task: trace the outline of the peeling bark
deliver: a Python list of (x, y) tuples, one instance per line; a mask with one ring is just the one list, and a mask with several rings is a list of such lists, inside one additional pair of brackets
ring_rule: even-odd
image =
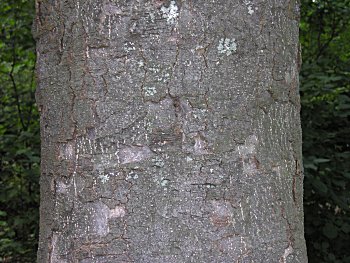
[(115, 262), (197, 262), (307, 262), (303, 225), (300, 110), (298, 83), (299, 60), (298, 31), (299, 5), (297, 1), (271, 0), (262, 1), (120, 0), (116, 1), (70, 0), (44, 1), (36, 0), (37, 16), (33, 32), (37, 40), (37, 103), (41, 110), (41, 135), (42, 143), (40, 231), (38, 262), (78, 262), (82, 263)]

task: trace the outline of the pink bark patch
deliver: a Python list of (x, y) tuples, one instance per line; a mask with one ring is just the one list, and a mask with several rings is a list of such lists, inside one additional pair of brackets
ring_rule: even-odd
[(119, 151), (117, 154), (119, 158), (119, 160), (121, 164), (125, 164), (129, 163), (138, 162), (148, 158), (152, 156), (153, 154), (149, 147), (147, 146), (127, 146)]

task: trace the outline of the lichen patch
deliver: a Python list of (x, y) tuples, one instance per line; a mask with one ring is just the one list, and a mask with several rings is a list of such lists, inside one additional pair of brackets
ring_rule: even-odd
[(221, 54), (225, 54), (228, 56), (232, 54), (237, 51), (237, 46), (235, 38), (230, 39), (228, 38), (221, 38), (217, 47), (218, 53)]
[(152, 161), (153, 165), (160, 168), (164, 166), (165, 164), (164, 159), (158, 156), (156, 156), (156, 157), (152, 159)]
[(166, 19), (168, 24), (175, 24), (177, 19), (179, 15), (178, 7), (177, 6), (175, 1), (171, 1), (169, 7), (162, 6), (161, 10), (163, 18), (165, 18)]
[(101, 173), (102, 174), (98, 174), (100, 175), (98, 176), (100, 180), (102, 183), (107, 183), (105, 182), (109, 181), (109, 174), (105, 174)]
[(170, 182), (170, 180), (168, 179), (162, 179), (161, 184), (160, 182), (161, 186), (166, 187)]
[(251, 1), (244, 1), (245, 5), (246, 5), (248, 10), (248, 14), (251, 15), (254, 13), (254, 9)]
[(147, 87), (149, 86), (145, 87), (144, 88), (144, 92), (145, 96), (154, 96), (157, 92), (156, 88), (152, 86), (153, 87)]
[(248, 8), (248, 12), (251, 16), (254, 12), (254, 11), (251, 5), (249, 5)]

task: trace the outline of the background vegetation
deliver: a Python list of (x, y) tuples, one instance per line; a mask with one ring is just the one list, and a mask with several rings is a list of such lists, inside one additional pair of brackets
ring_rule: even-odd
[[(350, 198), (349, 190), (350, 172), (350, 0), (302, 0), (300, 39), (302, 46), (303, 66), (300, 74), (302, 103), (302, 120), (304, 139), (305, 192), (304, 196), (305, 218), (305, 229), (310, 263), (350, 263), (350, 218), (349, 214)], [(34, 15), (34, 0), (2, 0), (0, 6), (0, 187), (0, 262), (35, 262), (38, 235), (39, 177), (39, 155), (40, 149), (38, 113), (35, 104), (34, 94), (35, 86), (34, 76), (35, 44), (31, 36), (31, 26)]]
[(318, 263), (329, 262), (346, 263), (350, 262), (350, 139), (350, 0), (304, 0), (302, 7), (300, 33), (300, 39), (302, 46), (303, 63), (300, 75), (301, 85), (303, 140), (304, 167), (305, 171), (304, 192), (305, 229), (308, 249), (309, 263)]
[(35, 85), (34, 79), (35, 43), (31, 36), (31, 25), (34, 14), (34, 1), (18, 0), (0, 0), (0, 177), (0, 262), (35, 262), (38, 231), (39, 181), (39, 152), (40, 148), (39, 129), (39, 118), (35, 103), (34, 95)]

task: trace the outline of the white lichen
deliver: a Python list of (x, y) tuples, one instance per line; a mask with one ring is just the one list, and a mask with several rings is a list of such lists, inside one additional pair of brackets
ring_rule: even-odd
[(249, 5), (248, 8), (248, 12), (251, 16), (254, 12), (254, 11), (251, 5)]
[(159, 73), (161, 70), (159, 69), (161, 68), (156, 66), (154, 67), (148, 67), (148, 71), (155, 73)]
[(207, 111), (206, 109), (193, 109), (192, 113), (193, 111), (193, 114), (192, 115), (194, 119), (198, 119), (205, 118), (205, 113), (206, 115)]
[(178, 8), (175, 1), (171, 1), (169, 7), (162, 6), (161, 10), (163, 18), (166, 18), (168, 24), (174, 24), (176, 21), (179, 15)]
[[(244, 2), (247, 7), (249, 16), (250, 14), (251, 16), (254, 12), (253, 6), (251, 1), (244, 1)], [(256, 7), (255, 9), (257, 9)]]
[(166, 179), (162, 179), (161, 184), (160, 182), (161, 186), (166, 187), (170, 182), (170, 180)]
[(188, 162), (194, 161), (192, 160), (194, 159), (189, 156), (187, 156), (186, 159), (187, 163)]
[(149, 16), (150, 18), (152, 23), (156, 22), (155, 21), (155, 15), (152, 11), (150, 14), (149, 12)]
[(132, 33), (134, 33), (137, 27), (137, 22), (134, 22), (129, 31)]
[(145, 120), (144, 122), (144, 126), (146, 130), (146, 131), (151, 133), (153, 131), (152, 124), (150, 121)]
[(158, 76), (157, 81), (160, 82), (167, 83), (170, 77), (170, 74), (169, 73), (165, 73), (162, 75)]
[(163, 167), (165, 165), (164, 161), (161, 157), (157, 156), (156, 157), (152, 159), (152, 161), (154, 165), (154, 166), (159, 167)]
[(130, 171), (127, 176), (126, 179), (127, 180), (129, 180), (134, 179), (134, 180), (138, 179), (139, 175), (138, 177), (138, 174), (133, 171)]
[(157, 92), (155, 87), (144, 87), (144, 91), (146, 96), (154, 96)]
[(132, 51), (136, 50), (135, 46), (133, 42), (126, 42), (128, 43), (124, 43), (124, 50), (128, 53)]
[(221, 38), (218, 45), (217, 49), (218, 49), (219, 54), (225, 54), (228, 56), (235, 52), (237, 49), (237, 45), (235, 41), (235, 38), (230, 39), (228, 38)]
[(142, 60), (138, 62), (139, 67), (141, 68), (145, 66), (144, 60), (143, 62)]
[(98, 177), (99, 177), (99, 178), (102, 183), (106, 183), (109, 179), (109, 174), (104, 174), (100, 173)]

